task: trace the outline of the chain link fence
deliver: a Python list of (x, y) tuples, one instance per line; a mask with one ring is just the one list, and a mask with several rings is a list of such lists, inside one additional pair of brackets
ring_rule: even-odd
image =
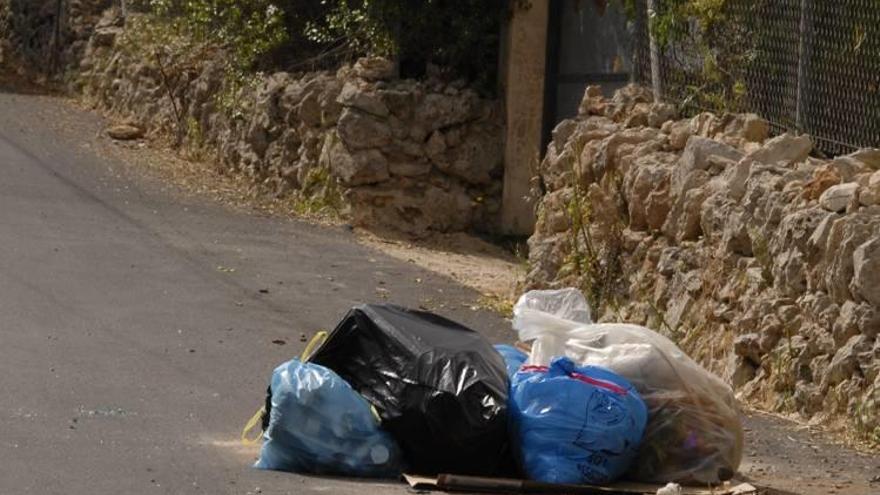
[(880, 147), (880, 0), (725, 0), (703, 18), (674, 19), (682, 0), (655, 0), (654, 13), (649, 16), (645, 2), (640, 2), (638, 15), (652, 20), (636, 24), (636, 79), (645, 84), (652, 85), (651, 52), (649, 31), (653, 31), (658, 46), (656, 58), (661, 93), (666, 100), (680, 103), (687, 114), (702, 111), (753, 111), (768, 120), (776, 133), (791, 130), (811, 134), (819, 149), (830, 155), (848, 152), (856, 147)]

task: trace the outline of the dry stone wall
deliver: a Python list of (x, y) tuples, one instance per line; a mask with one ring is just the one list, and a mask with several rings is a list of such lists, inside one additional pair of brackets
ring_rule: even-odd
[[(276, 194), (331, 195), (338, 192), (353, 223), (419, 234), (429, 231), (489, 230), (500, 207), (502, 163), (501, 120), (498, 101), (484, 99), (460, 82), (395, 80), (391, 64), (383, 59), (363, 59), (338, 71), (295, 74), (282, 72), (261, 76), (232, 96), (239, 104), (230, 111), (221, 102), (228, 83), (224, 52), (203, 47), (186, 49), (189, 59), (163, 47), (143, 47), (143, 40), (121, 27), (112, 13), (107, 14), (93, 34), (81, 67), (81, 91), (96, 104), (156, 133), (173, 126), (185, 129), (185, 144), (211, 150), (225, 169), (247, 175)], [(160, 49), (163, 58), (149, 56), (153, 49)], [(170, 70), (174, 70), (173, 84), (168, 83)]]
[(780, 411), (797, 412), (807, 417), (843, 419), (851, 430), (880, 441), (880, 150), (867, 149), (832, 159), (812, 158), (810, 137), (789, 134), (768, 138), (768, 123), (754, 115), (715, 115), (707, 112), (688, 119), (676, 119), (674, 106), (653, 102), (650, 91), (632, 85), (606, 100), (596, 87), (587, 89), (578, 117), (558, 124), (537, 178), (541, 192), (536, 232), (530, 239), (529, 287), (583, 286), (605, 321), (627, 321), (654, 327), (675, 340), (708, 367), (730, 381), (744, 400)]
[(6, 62), (21, 64), (32, 70), (36, 68), (45, 73), (60, 72), (76, 63), (80, 60), (94, 28), (103, 13), (111, 4), (113, 0), (68, 0), (60, 3), (53, 0), (0, 0), (0, 63)]

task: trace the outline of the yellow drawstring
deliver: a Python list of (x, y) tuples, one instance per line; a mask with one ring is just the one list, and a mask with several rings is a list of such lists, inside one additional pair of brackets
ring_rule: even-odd
[(318, 331), (309, 342), (302, 353), (300, 359), (302, 362), (306, 362), (310, 359), (312, 355), (317, 349), (321, 345), (327, 340), (329, 333), (326, 331)]
[(258, 443), (262, 437), (262, 431), (260, 428), (258, 436), (249, 438), (248, 434), (261, 423), (262, 417), (265, 412), (265, 406), (259, 408), (257, 411), (246, 424), (241, 434), (241, 440), (244, 445), (253, 445)]

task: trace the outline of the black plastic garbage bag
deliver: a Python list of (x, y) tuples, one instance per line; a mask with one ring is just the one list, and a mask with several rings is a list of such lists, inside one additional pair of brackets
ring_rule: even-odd
[(482, 475), (501, 475), (510, 465), (507, 429), (507, 404), (509, 383), (504, 360), (483, 337), (473, 330), (440, 316), (391, 305), (362, 305), (352, 309), (309, 360), (335, 371), (379, 411), (383, 428), (393, 435), (403, 450), (407, 462), (413, 472), (426, 474), (447, 473)]

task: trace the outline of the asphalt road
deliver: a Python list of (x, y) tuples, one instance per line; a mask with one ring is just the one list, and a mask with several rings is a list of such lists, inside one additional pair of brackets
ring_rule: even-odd
[(499, 338), (507, 331), (503, 319), (470, 309), (477, 295), (444, 279), (359, 246), (345, 229), (317, 227), (294, 221), (236, 213), (220, 207), (151, 192), (149, 185), (133, 184), (114, 177), (98, 156), (71, 149), (59, 140), (41, 118), (20, 113), (22, 97), (9, 96), (0, 105), (0, 363), (0, 494), (60, 494), (257, 493), (361, 493), (363, 485), (252, 470), (256, 450), (242, 448), (238, 440), (240, 429), (260, 404), (272, 367), (300, 353), (301, 335), (332, 327), (353, 304), (386, 299), (414, 307), (426, 301), (445, 301), (448, 315)]
[[(104, 125), (94, 114), (72, 110), (58, 99), (0, 92), (0, 494), (81, 495), (123, 494), (404, 493), (404, 486), (392, 483), (372, 484), (252, 470), (257, 449), (241, 447), (240, 429), (259, 405), (272, 367), (300, 353), (302, 337), (333, 326), (350, 306), (362, 302), (389, 300), (409, 306), (429, 305), (501, 342), (512, 337), (507, 323), (495, 314), (470, 308), (478, 295), (444, 278), (358, 245), (349, 231), (235, 211), (164, 191), (162, 185), (119, 173), (127, 167), (96, 153), (89, 143)], [(744, 467), (755, 479), (784, 486), (830, 488), (839, 493), (866, 493), (877, 486), (866, 482), (878, 460), (811, 440), (802, 432), (771, 418), (748, 419), (750, 443)], [(834, 466), (838, 475), (832, 480), (820, 470)], [(784, 445), (794, 435), (799, 446)]]

